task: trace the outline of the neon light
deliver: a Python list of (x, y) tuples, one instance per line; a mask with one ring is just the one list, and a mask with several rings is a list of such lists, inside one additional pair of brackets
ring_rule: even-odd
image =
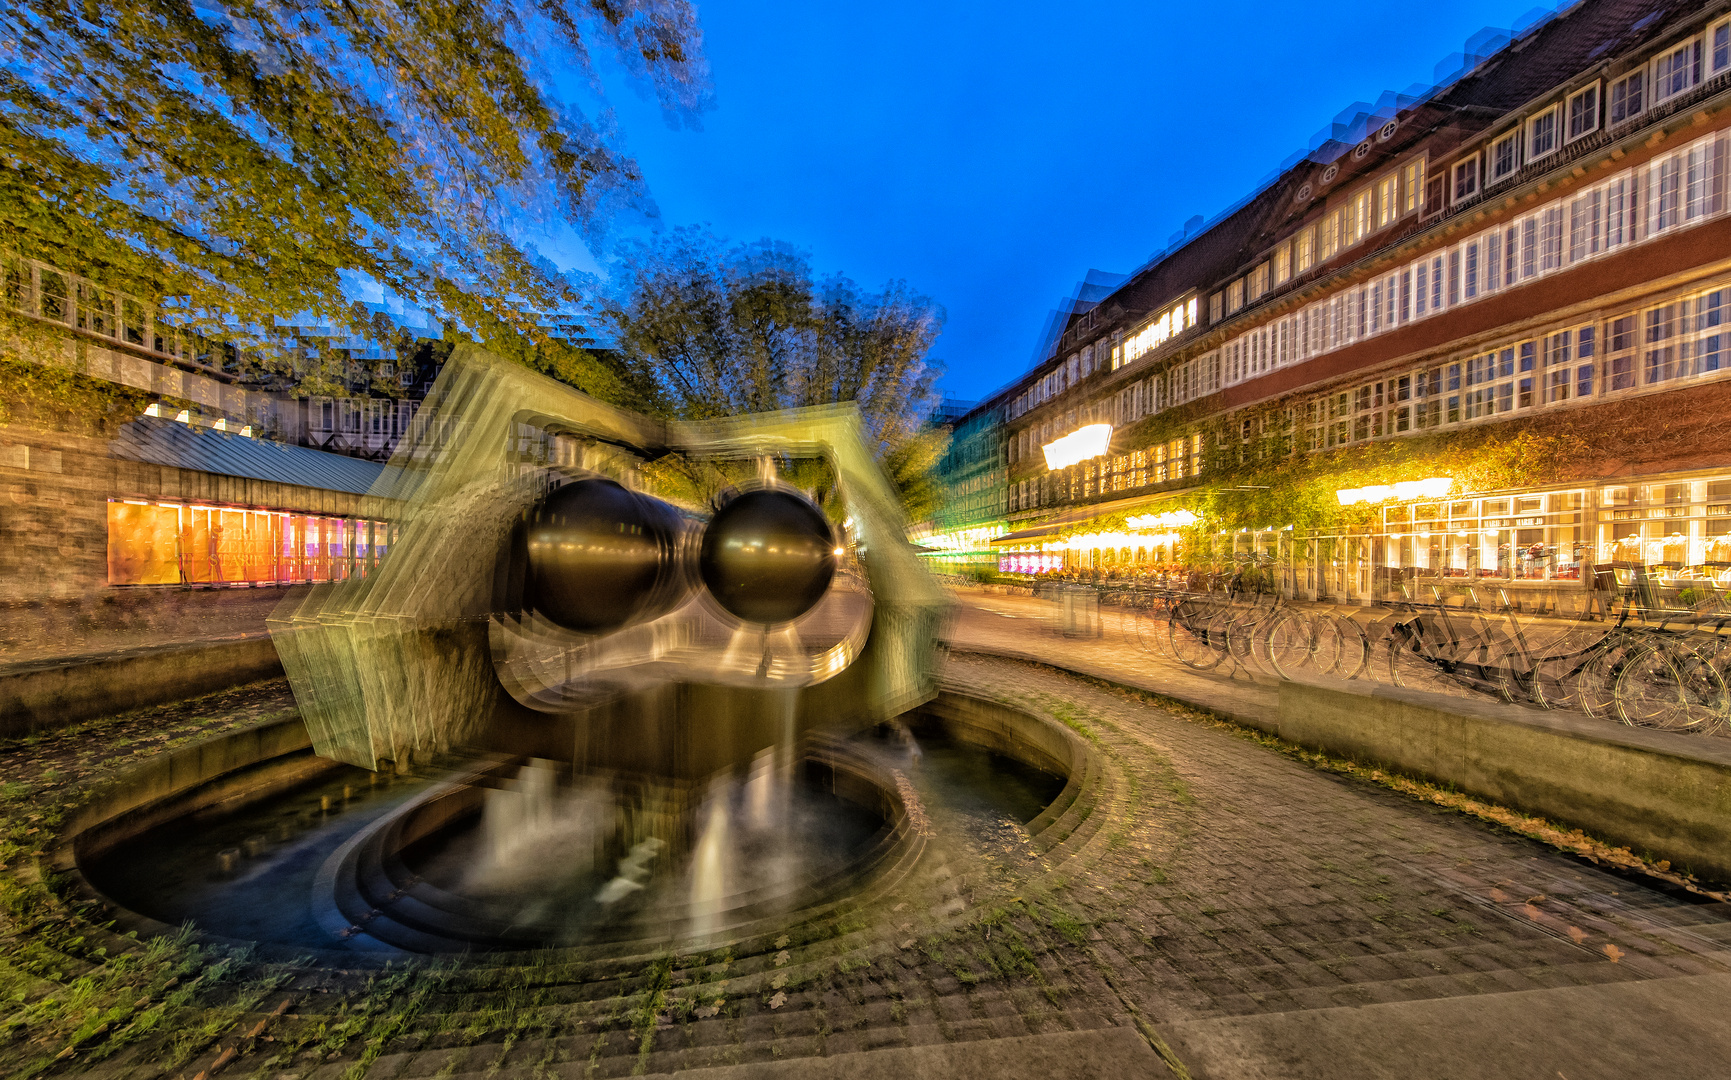
[(1085, 426), (1042, 447), (1049, 469), (1056, 470), (1107, 454), (1113, 429), (1111, 424), (1093, 424)]

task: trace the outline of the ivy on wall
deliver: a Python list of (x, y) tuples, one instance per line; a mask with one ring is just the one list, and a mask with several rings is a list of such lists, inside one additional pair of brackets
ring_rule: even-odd
[[(0, 424), (25, 424), (40, 429), (103, 438), (112, 437), (124, 423), (139, 415), (161, 396), (89, 376), (66, 363), (40, 362), (27, 358), (66, 357), (67, 335), (10, 312), (0, 312)], [(72, 364), (81, 365), (83, 343), (73, 340)], [(191, 405), (175, 402), (177, 408)]]
[[(1211, 537), (1225, 531), (1292, 528), (1299, 535), (1379, 522), (1380, 504), (1339, 505), (1337, 490), (1442, 476), (1454, 478), (1457, 492), (1486, 492), (1578, 483), (1588, 487), (1624, 476), (1731, 465), (1731, 383), (1700, 385), (1583, 407), (1548, 410), (1515, 420), (1310, 452), (1292, 449), (1305, 432), (1291, 428), (1286, 411), (1274, 406), (1199, 425), (1177, 409), (1125, 429), (1123, 443), (1146, 447), (1200, 429), (1205, 437), (1205, 470), (1199, 482), (1170, 482), (1176, 495), (1160, 509), (1190, 509), (1204, 520), (1186, 532), (1186, 561), (1208, 561)], [(1133, 507), (1065, 526), (1058, 538), (1092, 533), (1129, 531), (1128, 518), (1148, 511)]]

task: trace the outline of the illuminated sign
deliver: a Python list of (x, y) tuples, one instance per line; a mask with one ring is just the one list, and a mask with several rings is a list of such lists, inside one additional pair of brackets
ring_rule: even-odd
[(1127, 524), (1132, 528), (1145, 530), (1179, 528), (1193, 525), (1200, 520), (1197, 514), (1187, 510), (1178, 510), (1155, 514), (1149, 514), (1134, 516), (1127, 519)]
[(1402, 482), (1395, 484), (1343, 489), (1337, 490), (1337, 499), (1342, 506), (1363, 502), (1379, 502), (1390, 499), (1408, 500), (1422, 498), (1440, 498), (1450, 494), (1454, 485), (1453, 478), (1434, 477), (1421, 480)]
[(1174, 305), (1147, 324), (1138, 332), (1126, 338), (1120, 347), (1114, 350), (1114, 369), (1129, 363), (1158, 347), (1185, 330), (1197, 325), (1197, 302), (1195, 297)]
[(1103, 423), (1085, 426), (1042, 447), (1049, 469), (1056, 470), (1107, 454), (1113, 429), (1112, 425)]

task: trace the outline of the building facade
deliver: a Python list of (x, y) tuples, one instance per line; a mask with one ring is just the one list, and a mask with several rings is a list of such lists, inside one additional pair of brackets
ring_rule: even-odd
[(936, 419), (950, 429), (950, 444), (935, 468), (944, 500), (931, 521), (923, 523), (912, 532), (912, 540), (931, 550), (931, 561), (946, 572), (962, 572), (975, 567), (996, 567), (997, 556), (990, 541), (1007, 532), (1008, 484), (1006, 432), (1002, 400), (942, 412)]
[[(1222, 219), (1166, 252), (1095, 304), (1071, 314), (1051, 356), (983, 407), (1002, 409), (1010, 534), (996, 542), (1005, 569), (1043, 569), (1058, 546), (1067, 565), (1149, 566), (1255, 548), (1285, 559), (1297, 593), (1363, 599), (1391, 579), (1426, 573), (1511, 584), (1581, 581), (1586, 563), (1731, 567), (1731, 443), (1702, 421), (1731, 395), (1731, 202), (1731, 4), (1669, 5), (1648, 0), (1584, 0), (1526, 30), (1422, 98), (1386, 100)], [(1403, 442), (1493, 438), (1475, 430), (1561, 430), (1588, 430), (1590, 448), (1551, 470), (1539, 460), (1521, 488), (1449, 488), (1425, 499), (1378, 490), (1340, 496), (1378, 504), (1374, 521), (1293, 534), (1281, 521), (1179, 535), (1159, 523), (1162, 508), (1245, 477), (1247, 465)], [(1047, 452), (1063, 439), (1108, 424), (1111, 440), (1084, 458)], [(1141, 522), (1078, 545), (1074, 532), (1091, 513)], [(1628, 418), (1673, 417), (1661, 431)], [(1628, 427), (1625, 445), (1606, 440)]]

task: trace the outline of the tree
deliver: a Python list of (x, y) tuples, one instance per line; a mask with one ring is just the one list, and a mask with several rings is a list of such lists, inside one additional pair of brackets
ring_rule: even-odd
[(681, 228), (625, 249), (613, 274), (617, 287), (605, 311), (626, 368), (633, 372), (642, 406), (681, 418), (695, 419), (837, 402), (857, 403), (876, 453), (899, 486), (910, 514), (922, 510), (933, 495), (928, 472), (942, 452), (944, 437), (927, 423), (937, 399), (934, 384), (942, 369), (928, 356), (942, 325), (942, 309), (897, 281), (872, 294), (840, 274), (817, 282), (804, 255), (771, 239), (728, 247), (702, 229)]
[(580, 300), (573, 284), (516, 238), (526, 227), (565, 223), (594, 243), (612, 214), (628, 206), (653, 213), (636, 168), (607, 121), (586, 116), (580, 98), (605, 106), (595, 49), (656, 94), (670, 122), (691, 121), (707, 102), (707, 71), (690, 0), (417, 0), (123, 0), (119, 4), (17, 0), (0, 12), (0, 160), (0, 246), (167, 305), (183, 325), (267, 356), (283, 356), (272, 330), (278, 317), (309, 314), (319, 321), (364, 332), (367, 313), (345, 297), (344, 283), (365, 278), (503, 352), (528, 359), (548, 341), (545, 317)]

